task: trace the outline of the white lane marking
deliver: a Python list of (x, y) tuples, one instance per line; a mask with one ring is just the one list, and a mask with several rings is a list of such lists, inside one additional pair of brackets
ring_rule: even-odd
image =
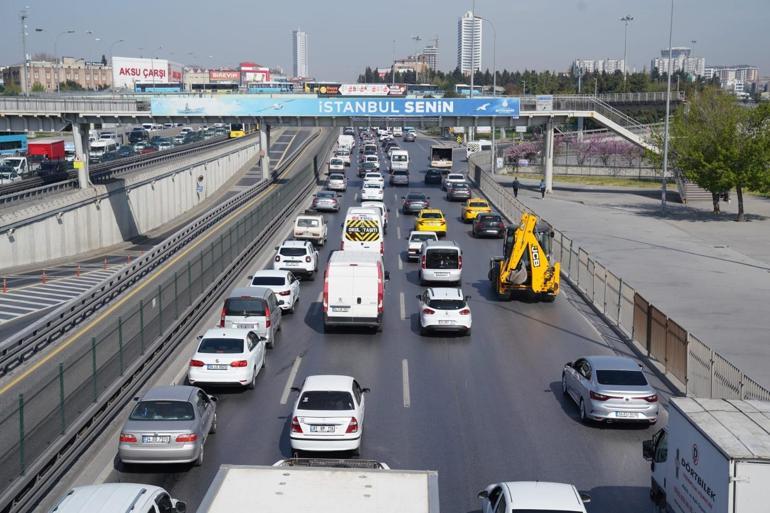
[(405, 320), (406, 319), (405, 306), (405, 298), (404, 293), (403, 291), (399, 293), (400, 311), (401, 320)]
[(397, 226), (396, 233), (398, 239), (401, 239), (401, 231), (400, 226)]
[(397, 209), (396, 212), (396, 217), (399, 218), (400, 216), (400, 209)]
[(394, 192), (394, 200), (398, 201), (398, 193), (396, 192)]
[(408, 363), (407, 359), (402, 359), (402, 374), (403, 396), (403, 405), (405, 408), (409, 408), (411, 403), (410, 393), (409, 378), (409, 374)]
[(280, 404), (284, 405), (287, 403), (289, 395), (298, 371), (300, 365), (302, 360), (302, 356), (297, 356), (295, 360), (289, 375), (284, 389), (280, 400)]
[(399, 257), (398, 262), (398, 266), (399, 270), (403, 270), (403, 259)]

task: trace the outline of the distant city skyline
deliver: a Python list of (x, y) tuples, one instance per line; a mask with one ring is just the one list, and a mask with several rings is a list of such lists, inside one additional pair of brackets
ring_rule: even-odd
[[(70, 4), (51, 0), (6, 0), (0, 4), (0, 16), (5, 22), (4, 38), (0, 47), (0, 65), (16, 64), (22, 60), (19, 12), (28, 5), (28, 53), (76, 57), (91, 61), (100, 60), (102, 55), (150, 56), (207, 67), (232, 67), (245, 60), (293, 70), (293, 47), (288, 35), (299, 26), (313, 38), (313, 64), (310, 73), (319, 80), (353, 81), (366, 66), (386, 67), (392, 64), (392, 40), (396, 39), (396, 59), (421, 53), (422, 47), (413, 38), (419, 34), (425, 42), (435, 37), (444, 42), (457, 41), (457, 20), (471, 8), (471, 0), (442, 0), (441, 4), (403, 0), (368, 4), (366, 9), (340, 7), (332, 12), (319, 11), (317, 2), (297, 0), (291, 4), (251, 2), (247, 0), (232, 0), (225, 5), (207, 3), (191, 5), (180, 0), (169, 0), (160, 3), (144, 0), (116, 4), (85, 0)], [(643, 3), (633, 0), (543, 0), (539, 2), (508, 2), (497, 0), (476, 0), (476, 15), (493, 20), (497, 27), (497, 68), (567, 71), (577, 57), (623, 59), (623, 23), (618, 20), (627, 14), (635, 17), (628, 29), (628, 52), (626, 64), (629, 70), (646, 68), (668, 43), (668, 0), (653, 0)], [(695, 40), (694, 55), (705, 57), (707, 65), (746, 63), (757, 66), (761, 75), (770, 74), (770, 55), (758, 42), (770, 24), (770, 4), (765, 0), (738, 0), (728, 6), (716, 0), (676, 0), (674, 19), (674, 46), (689, 46)], [(442, 44), (437, 57), (443, 71), (452, 71), (457, 61), (456, 44)], [(483, 31), (483, 55), (491, 55), (492, 31)], [(491, 68), (491, 59), (484, 58), (481, 69)], [(543, 30), (543, 21), (548, 21), (547, 37)], [(72, 34), (59, 35), (66, 30), (75, 30)]]

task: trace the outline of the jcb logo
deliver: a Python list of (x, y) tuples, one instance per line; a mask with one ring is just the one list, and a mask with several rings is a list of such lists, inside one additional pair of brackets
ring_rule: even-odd
[(530, 246), (531, 250), (531, 255), (532, 263), (533, 267), (540, 267), (539, 251), (537, 247), (533, 245)]

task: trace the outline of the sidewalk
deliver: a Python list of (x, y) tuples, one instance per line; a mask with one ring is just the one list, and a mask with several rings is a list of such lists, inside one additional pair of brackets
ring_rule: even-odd
[[(734, 222), (737, 204), (733, 194), (732, 204), (722, 203), (722, 215), (712, 215), (710, 201), (687, 206), (669, 201), (666, 216), (660, 213), (660, 191), (602, 186), (596, 187), (554, 182), (554, 192), (542, 200), (537, 189), (539, 179), (520, 179), (519, 200), (568, 236), (614, 273), (621, 277), (652, 303), (764, 387), (770, 388), (770, 199), (747, 195), (745, 205), (748, 222)], [(498, 182), (510, 186), (512, 176), (498, 176)]]

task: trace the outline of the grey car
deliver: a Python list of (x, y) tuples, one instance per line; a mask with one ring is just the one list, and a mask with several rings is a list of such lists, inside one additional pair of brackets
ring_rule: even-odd
[(137, 398), (137, 403), (121, 430), (118, 451), (119, 459), (126, 464), (158, 464), (193, 463), (197, 466), (203, 463), (205, 441), (210, 433), (215, 433), (217, 428), (216, 399), (197, 387), (191, 386), (163, 386), (151, 389), (141, 398)]
[(657, 420), (659, 407), (658, 395), (648, 382), (639, 364), (630, 358), (618, 356), (587, 356), (565, 364), (562, 374), (562, 390), (565, 395), (572, 398), (578, 406), (581, 422), (597, 421), (614, 422), (645, 422), (653, 425)]
[(328, 211), (339, 212), (339, 202), (336, 191), (320, 191), (315, 194), (312, 204), (312, 208), (318, 211)]
[(450, 201), (461, 201), (466, 200), (471, 198), (471, 191), (470, 187), (467, 183), (461, 182), (449, 182), (446, 186), (447, 190), (446, 195), (446, 199)]
[(401, 170), (392, 171), (390, 178), (390, 184), (396, 186), (409, 186), (409, 175), (408, 171)]

